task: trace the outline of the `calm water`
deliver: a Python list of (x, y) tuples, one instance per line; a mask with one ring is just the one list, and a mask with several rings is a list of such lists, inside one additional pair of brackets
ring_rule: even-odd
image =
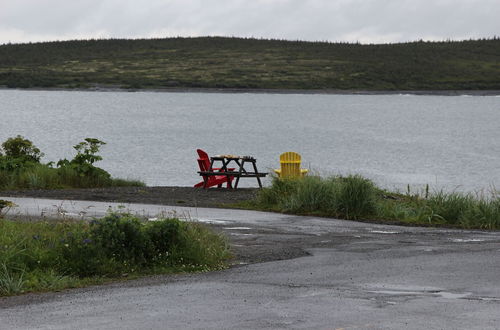
[[(0, 141), (19, 134), (31, 140), (46, 154), (44, 161), (56, 161), (61, 158), (71, 158), (74, 154), (72, 146), (88, 137), (96, 137), (108, 143), (101, 152), (104, 159), (99, 165), (115, 176), (142, 179), (149, 185), (171, 185), (190, 186), (199, 181), (195, 149), (202, 148), (212, 155), (225, 153), (256, 156), (260, 170), (270, 171), (278, 165), (279, 153), (290, 150), (302, 153), (304, 166), (324, 175), (335, 174), (359, 173), (388, 188), (405, 190), (407, 184), (417, 187), (426, 184), (438, 189), (470, 191), (500, 186), (500, 97), (429, 96), (381, 95), (313, 95), (193, 93), (28, 91), (0, 90)], [(247, 186), (255, 186), (256, 182), (246, 179)]]

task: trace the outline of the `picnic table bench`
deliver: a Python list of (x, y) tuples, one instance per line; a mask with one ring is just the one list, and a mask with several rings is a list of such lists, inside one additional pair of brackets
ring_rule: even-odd
[[(267, 176), (268, 173), (264, 172), (258, 172), (256, 164), (256, 158), (249, 156), (220, 155), (219, 155), (218, 156), (210, 157), (210, 166), (208, 171), (201, 171), (197, 172), (203, 177), (205, 183), (203, 187), (207, 189), (208, 179), (211, 176), (225, 176), (229, 178), (236, 178), (235, 182), (233, 187), (230, 180), (228, 180), (228, 188), (238, 188), (240, 178), (256, 178), (260, 188), (262, 188), (262, 183), (260, 178)], [(230, 163), (236, 163), (234, 170), (229, 168), (227, 168)], [(221, 166), (214, 170), (214, 164), (217, 162), (221, 162)], [(246, 163), (247, 165), (252, 164), (252, 170), (247, 170), (245, 167)]]

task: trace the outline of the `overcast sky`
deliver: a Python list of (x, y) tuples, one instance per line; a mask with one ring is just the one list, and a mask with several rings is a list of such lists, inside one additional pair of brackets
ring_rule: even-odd
[(500, 36), (500, 0), (141, 0), (0, 0), (0, 43), (93, 38), (127, 38), (189, 36), (236, 36), (245, 37), (340, 41), (371, 43), (402, 42), (422, 39), (426, 40), (463, 39)]

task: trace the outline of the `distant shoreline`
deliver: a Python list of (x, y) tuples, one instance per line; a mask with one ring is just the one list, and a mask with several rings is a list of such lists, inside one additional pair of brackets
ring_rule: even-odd
[(315, 89), (311, 90), (305, 89), (253, 89), (231, 88), (196, 88), (182, 87), (160, 88), (130, 89), (111, 86), (98, 86), (89, 88), (62, 88), (58, 87), (50, 88), (35, 87), (31, 88), (16, 88), (0, 87), (0, 90), (42, 91), (67, 91), (90, 92), (142, 92), (165, 93), (222, 93), (243, 94), (247, 93), (258, 94), (308, 94), (331, 95), (411, 95), (434, 96), (500, 96), (500, 90), (347, 90), (325, 89)]

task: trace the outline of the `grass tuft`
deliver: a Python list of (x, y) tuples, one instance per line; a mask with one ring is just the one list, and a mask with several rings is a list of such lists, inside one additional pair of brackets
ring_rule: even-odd
[(0, 295), (8, 295), (17, 294), (23, 292), (24, 282), (25, 284), (24, 277), (24, 271), (7, 267), (6, 263), (2, 263), (0, 266)]
[(332, 184), (337, 183), (336, 209), (348, 219), (355, 219), (373, 214), (375, 210), (375, 198), (376, 192), (374, 184), (369, 180), (358, 175), (353, 175), (346, 177), (338, 177), (332, 180)]
[(263, 189), (257, 197), (256, 203), (262, 207), (272, 210), (285, 212), (305, 214), (326, 214), (345, 217), (348, 219), (355, 219), (364, 215), (370, 215), (373, 211), (375, 207), (375, 188), (372, 182), (357, 175), (345, 177), (335, 177), (324, 179), (318, 176), (309, 176), (299, 179), (274, 179), (271, 187)]

